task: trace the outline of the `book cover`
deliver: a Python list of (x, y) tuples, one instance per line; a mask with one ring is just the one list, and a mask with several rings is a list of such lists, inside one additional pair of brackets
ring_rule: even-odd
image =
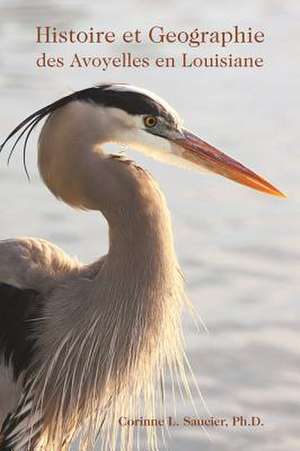
[(0, 248), (0, 450), (16, 450), (205, 451), (295, 451), (299, 449), (299, 374), (298, 263), (298, 166), (295, 142), (298, 134), (299, 74), (298, 54), (299, 6), (296, 1), (209, 2), (147, 1), (109, 2), (0, 0), (1, 71), (0, 176), (1, 235)]

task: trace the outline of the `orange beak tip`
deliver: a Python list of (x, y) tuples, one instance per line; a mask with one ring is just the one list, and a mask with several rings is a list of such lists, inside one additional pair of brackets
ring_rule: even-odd
[(285, 193), (278, 191), (278, 192), (273, 194), (276, 196), (282, 198), (287, 199), (288, 197)]
[(266, 187), (268, 188), (266, 189), (262, 189), (259, 187), (250, 187), (253, 188), (257, 191), (262, 192), (260, 193), (265, 194), (279, 198), (286, 199), (288, 196), (284, 193), (280, 191), (276, 188), (274, 187), (270, 187), (270, 185)]

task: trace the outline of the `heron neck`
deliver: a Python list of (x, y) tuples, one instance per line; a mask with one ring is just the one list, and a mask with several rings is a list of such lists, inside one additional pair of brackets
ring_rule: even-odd
[(166, 204), (164, 196), (155, 182), (150, 176), (143, 173), (137, 184), (135, 193), (127, 197), (123, 203), (121, 208), (107, 216), (109, 224), (109, 255), (119, 261), (125, 259), (124, 264), (128, 258), (133, 262), (137, 262), (145, 267), (147, 265), (168, 265), (170, 258), (173, 261), (175, 257), (172, 230), (169, 211)]
[(177, 261), (174, 248), (172, 229), (170, 217), (165, 198), (154, 179), (147, 173), (132, 162), (114, 158), (104, 160), (99, 157), (97, 173), (98, 176), (94, 178), (90, 177), (83, 185), (87, 187), (84, 193), (84, 207), (101, 211), (107, 220), (109, 227), (109, 251), (107, 257), (107, 264), (114, 273), (126, 277), (127, 271), (133, 271), (141, 277), (148, 277), (147, 283), (156, 283), (159, 278), (161, 284), (169, 278), (170, 272), (177, 271)]

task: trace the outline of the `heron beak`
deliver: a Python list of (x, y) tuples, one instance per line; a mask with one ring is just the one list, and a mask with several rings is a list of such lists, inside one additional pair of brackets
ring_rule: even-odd
[(181, 157), (201, 167), (230, 179), (236, 182), (262, 192), (280, 197), (286, 197), (286, 195), (284, 194), (264, 179), (232, 158), (226, 155), (211, 145), (202, 140), (188, 130), (183, 129), (181, 137), (174, 140), (175, 143), (181, 147)]

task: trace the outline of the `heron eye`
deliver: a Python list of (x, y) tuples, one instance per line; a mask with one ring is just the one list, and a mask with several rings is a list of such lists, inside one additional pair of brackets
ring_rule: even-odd
[(147, 116), (145, 117), (144, 118), (144, 123), (146, 127), (150, 128), (154, 127), (157, 123), (157, 118), (154, 116)]

